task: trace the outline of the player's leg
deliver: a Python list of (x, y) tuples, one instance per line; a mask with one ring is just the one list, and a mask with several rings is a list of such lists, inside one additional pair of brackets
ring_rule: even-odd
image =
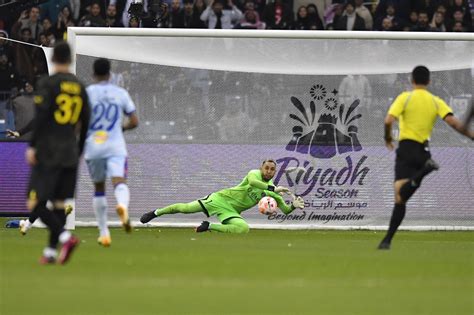
[(94, 184), (95, 190), (93, 200), (93, 207), (96, 217), (98, 225), (99, 232), (98, 243), (102, 246), (107, 247), (111, 245), (111, 238), (110, 231), (107, 224), (107, 213), (108, 205), (105, 193), (105, 182), (95, 182)]
[(46, 168), (40, 165), (37, 165), (32, 168), (28, 192), (27, 207), (31, 212), (35, 212), (38, 216), (48, 228), (50, 232), (48, 246), (43, 250), (43, 254), (40, 260), (41, 264), (53, 263), (56, 261), (57, 251), (57, 240), (61, 231), (61, 224), (51, 210), (47, 208), (46, 204), (54, 195), (54, 188), (56, 185), (60, 171), (59, 169)]
[(77, 170), (76, 166), (71, 168), (64, 168), (62, 169), (58, 180), (53, 199), (53, 204), (54, 208), (53, 212), (58, 221), (61, 225), (61, 229), (57, 239), (62, 245), (61, 250), (59, 254), (58, 261), (61, 264), (67, 263), (73, 251), (79, 243), (79, 239), (75, 236), (65, 229), (66, 217), (65, 209), (66, 205), (65, 200), (74, 197), (77, 175)]
[(93, 160), (86, 160), (90, 176), (94, 184), (95, 190), (93, 200), (93, 207), (94, 211), (97, 221), (99, 230), (99, 234), (98, 243), (105, 246), (109, 246), (111, 243), (110, 232), (107, 225), (107, 201), (105, 193), (106, 167), (106, 159), (95, 159)]
[(223, 221), (222, 224), (211, 223), (209, 226), (209, 230), (218, 232), (227, 233), (243, 234), (249, 232), (249, 227), (247, 223), (241, 218), (236, 217), (234, 218), (230, 218)]
[(36, 212), (33, 208), (29, 215), (28, 219), (24, 220), (20, 220), (19, 227), (20, 232), (22, 235), (26, 235), (27, 231), (32, 227), (32, 225), (36, 220), (39, 217), (37, 211)]
[(114, 187), (114, 194), (117, 202), (116, 209), (118, 215), (126, 232), (131, 232), (131, 227), (128, 210), (129, 208), (130, 192), (126, 181), (127, 169), (127, 157), (112, 157), (107, 159), (107, 175), (111, 177), (112, 183)]
[(198, 200), (187, 203), (179, 203), (173, 204), (163, 208), (159, 208), (153, 211), (148, 212), (143, 215), (140, 219), (141, 223), (146, 223), (157, 217), (168, 214), (174, 214), (179, 213), (188, 214), (192, 213), (203, 212), (203, 209), (201, 205)]

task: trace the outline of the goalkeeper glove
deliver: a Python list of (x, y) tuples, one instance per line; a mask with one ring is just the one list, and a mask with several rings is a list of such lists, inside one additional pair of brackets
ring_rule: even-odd
[(302, 197), (298, 196), (299, 197), (294, 197), (292, 202), (292, 206), (296, 209), (297, 208), (304, 209), (305, 205), (305, 203)]
[(274, 190), (274, 192), (280, 194), (284, 193), (288, 193), (290, 192), (289, 189), (283, 186), (276, 186)]

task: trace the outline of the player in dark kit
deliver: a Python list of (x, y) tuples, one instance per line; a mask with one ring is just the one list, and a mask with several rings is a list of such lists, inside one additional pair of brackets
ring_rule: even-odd
[(427, 89), (430, 82), (430, 70), (423, 66), (416, 66), (412, 72), (412, 91), (403, 92), (399, 95), (391, 106), (385, 119), (385, 140), (388, 150), (394, 150), (391, 128), (394, 122), (398, 119), (400, 132), (398, 148), (396, 152), (395, 173), (395, 204), (387, 233), (378, 248), (384, 250), (390, 249), (392, 239), (395, 234), (405, 215), (407, 202), (420, 186), (424, 177), (439, 168), (438, 164), (432, 160), (428, 143), (437, 118), (438, 117), (445, 121), (448, 125), (460, 133), (474, 140), (474, 132), (467, 130), (461, 121), (454, 116), (451, 108), (440, 98), (430, 93)]
[[(78, 238), (64, 229), (66, 217), (64, 200), (73, 197), (75, 189), (78, 163), (83, 149), (89, 122), (90, 111), (85, 88), (75, 76), (69, 72), (69, 66), (71, 62), (71, 53), (69, 45), (63, 41), (55, 45), (52, 60), (54, 64), (55, 74), (40, 80), (34, 100), (36, 109), (33, 131), (29, 146), (26, 152), (26, 158), (32, 169), (28, 194), (28, 209), (36, 213), (47, 226), (50, 231), (49, 245), (44, 249), (40, 263), (45, 264), (58, 262), (63, 265), (69, 258), (72, 252), (79, 242)], [(63, 245), (58, 258), (56, 250), (59, 242)], [(52, 201), (54, 209), (50, 210), (46, 205), (48, 200)]]

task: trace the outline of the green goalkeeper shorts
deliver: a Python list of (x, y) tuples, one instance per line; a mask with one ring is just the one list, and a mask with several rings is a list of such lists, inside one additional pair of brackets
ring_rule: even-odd
[(197, 200), (203, 209), (204, 212), (209, 216), (217, 216), (221, 223), (228, 219), (233, 218), (242, 218), (240, 214), (232, 207), (228, 203), (224, 198), (217, 195), (213, 193), (204, 198)]

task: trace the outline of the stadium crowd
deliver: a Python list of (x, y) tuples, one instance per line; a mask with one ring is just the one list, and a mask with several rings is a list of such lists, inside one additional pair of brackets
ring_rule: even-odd
[[(466, 0), (402, 0), (396, 1), (382, 0), (368, 3), (361, 0), (290, 0), (165, 0), (167, 13), (160, 17), (163, 7), (158, 0), (144, 0), (144, 14), (138, 17), (128, 13), (132, 0), (56, 0), (22, 11), (19, 17), (6, 16), (0, 19), (0, 118), (7, 122), (3, 129), (16, 128), (8, 123), (14, 121), (9, 115), (14, 115), (15, 104), (8, 109), (9, 100), (17, 99), (27, 103), (32, 96), (36, 79), (47, 72), (47, 64), (43, 51), (34, 45), (52, 47), (56, 41), (67, 39), (67, 28), (71, 26), (108, 27), (203, 28), (218, 29), (275, 29), (298, 30), (343, 30), (441, 32), (473, 32), (471, 9), (473, 4)], [(138, 108), (140, 103), (153, 104), (142, 108), (143, 115), (163, 107), (157, 103), (165, 101), (168, 92), (181, 85), (178, 80), (189, 80), (186, 95), (195, 93), (197, 99), (202, 99), (205, 110), (215, 122), (226, 118), (224, 109), (221, 114), (209, 107), (209, 95), (214, 95), (212, 82), (224, 82), (232, 78), (211, 78), (217, 74), (211, 72), (181, 73), (171, 81), (158, 75), (155, 79), (145, 83), (134, 79), (135, 74), (148, 70), (132, 63), (126, 68), (118, 66), (112, 78), (122, 87), (134, 91), (133, 84), (150, 84), (150, 91), (156, 91), (161, 84), (160, 96), (135, 95)], [(221, 102), (255, 103), (245, 95), (258, 95), (263, 98), (278, 87), (285, 88), (280, 82), (273, 82), (266, 86), (249, 87), (245, 92), (245, 84), (238, 85), (237, 81), (229, 83), (229, 88), (237, 87), (240, 100), (225, 100), (223, 94)], [(239, 113), (245, 116), (255, 117), (251, 107), (244, 105), (246, 110)], [(165, 112), (153, 113), (159, 117), (174, 116), (171, 112)], [(2, 36), (33, 45), (1, 40)], [(224, 132), (217, 132), (222, 139), (229, 137)], [(396, 77), (387, 85), (399, 82)], [(257, 103), (266, 101), (259, 99)]]

